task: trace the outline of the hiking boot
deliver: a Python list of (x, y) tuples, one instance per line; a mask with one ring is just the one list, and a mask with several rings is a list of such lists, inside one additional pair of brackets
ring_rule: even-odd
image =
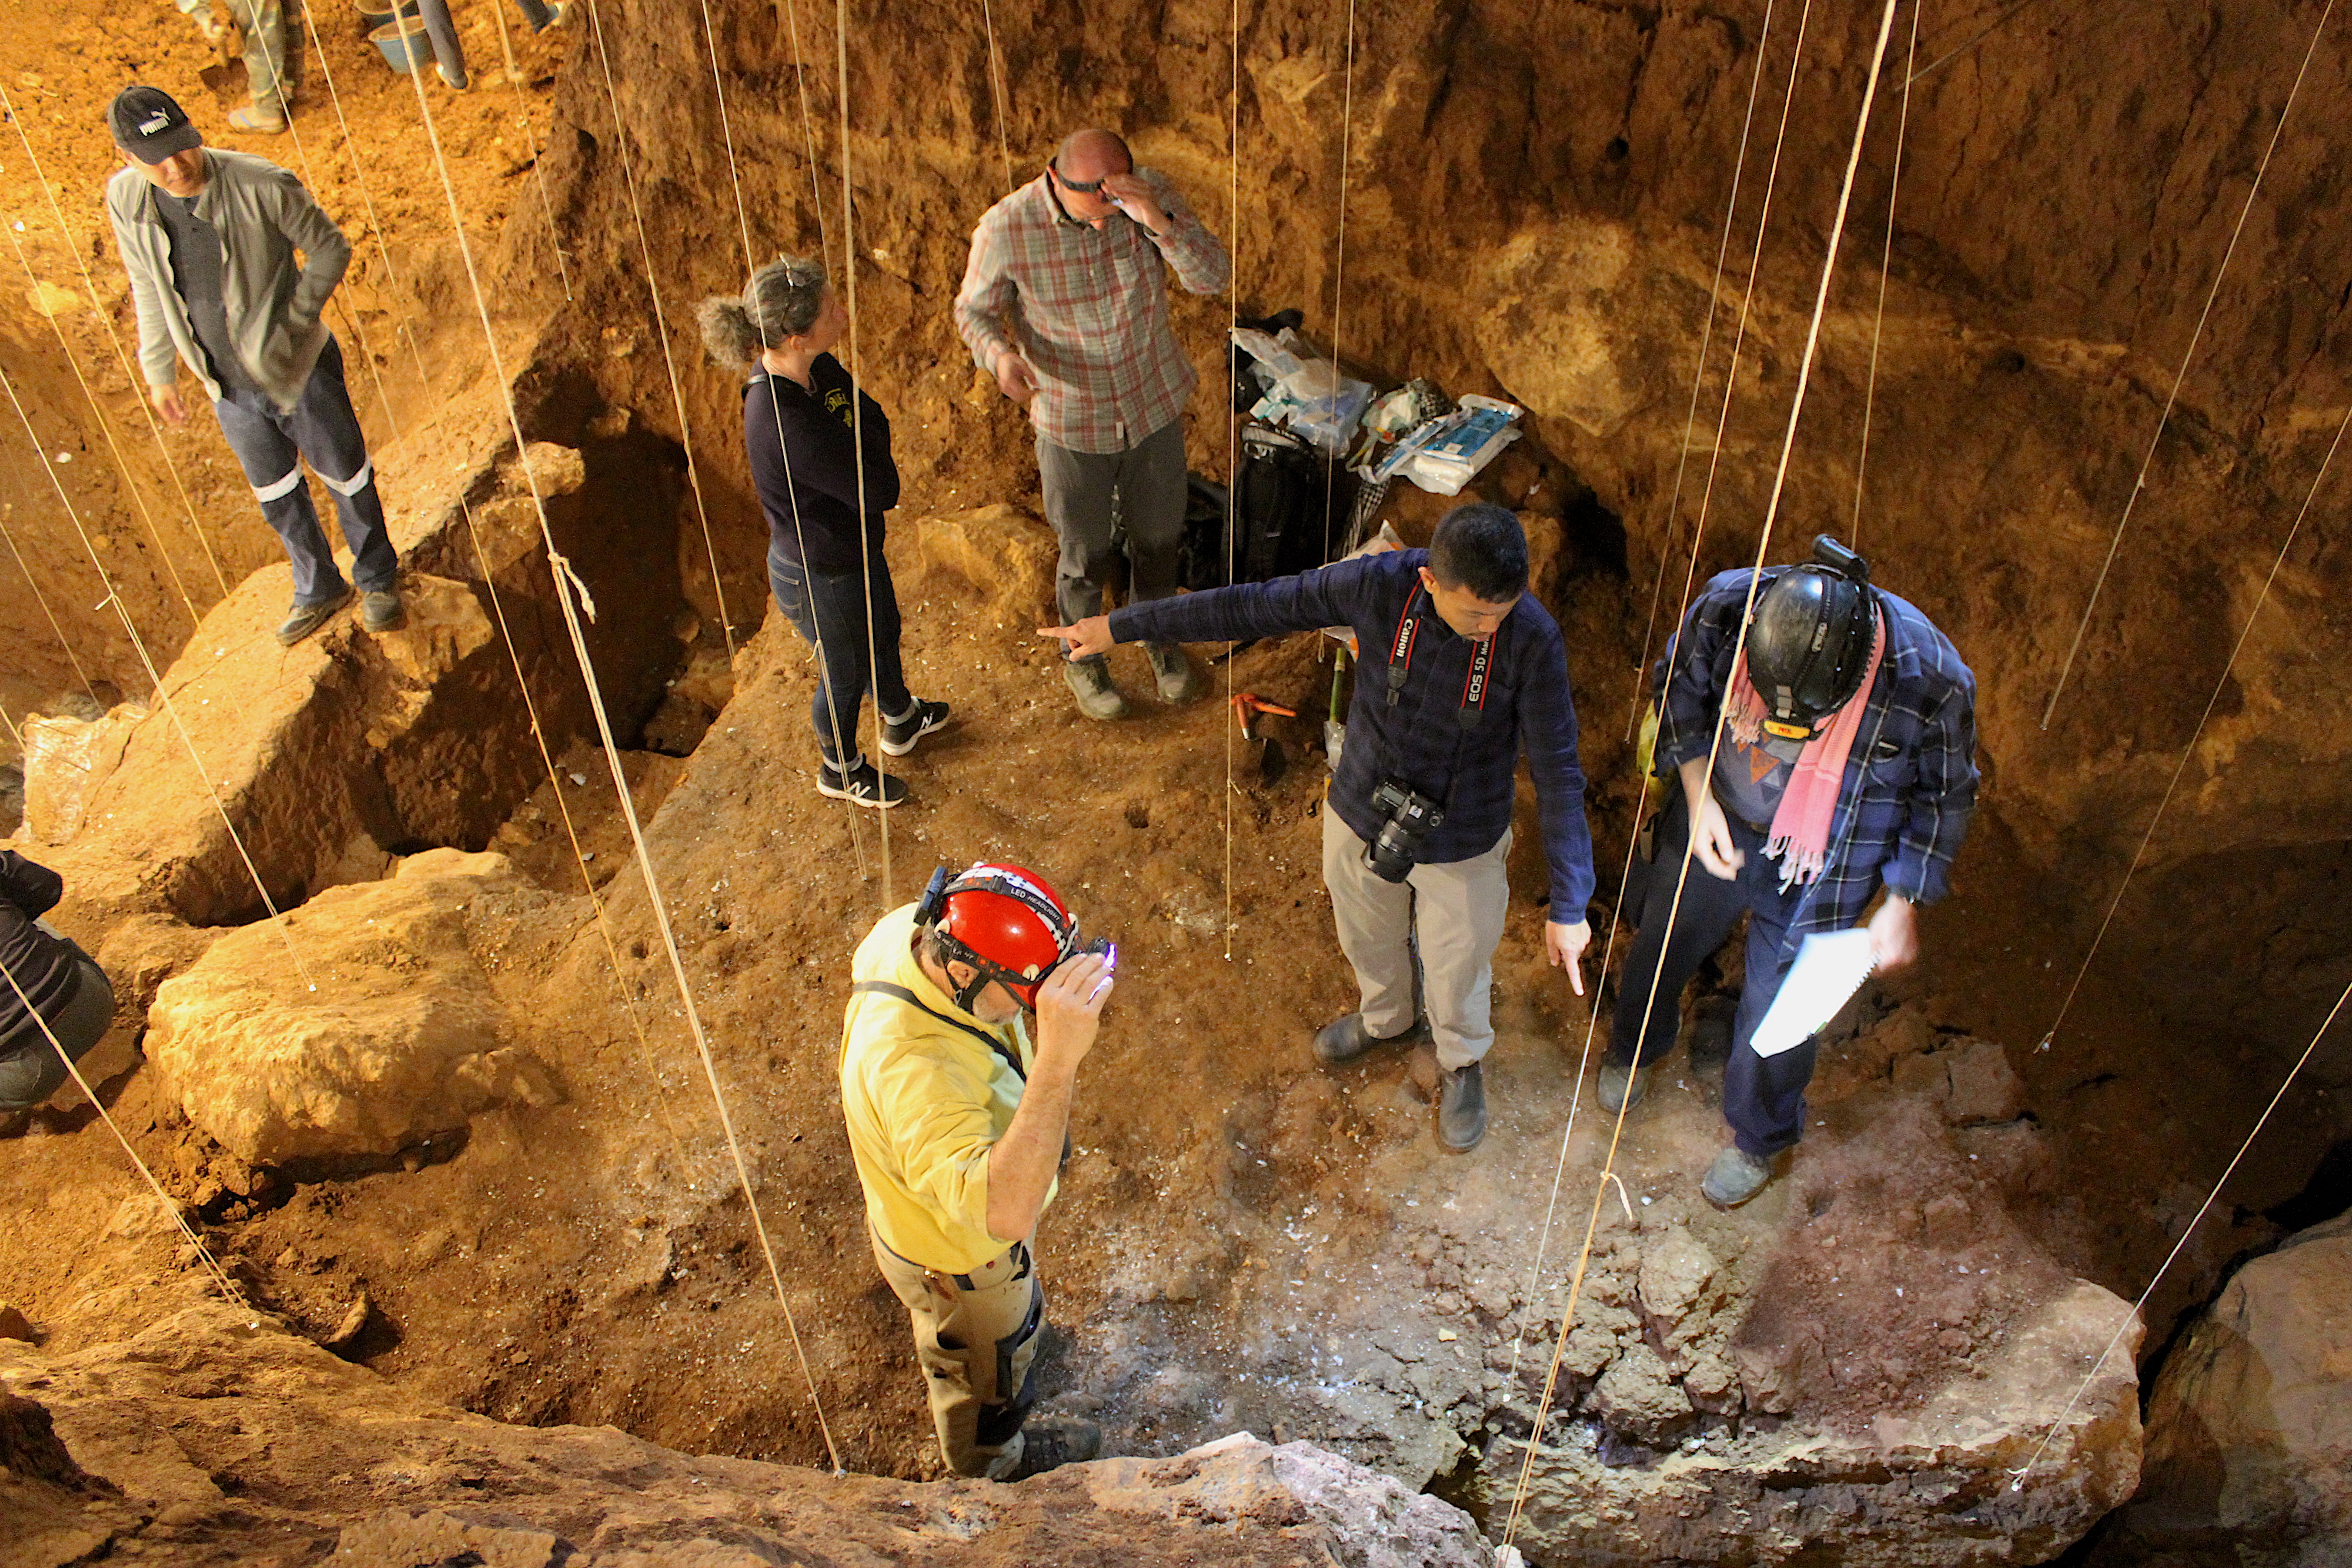
[(1739, 1207), (1756, 1196), (1773, 1177), (1775, 1162), (1770, 1159), (1759, 1160), (1735, 1145), (1723, 1149), (1711, 1164), (1702, 1180), (1701, 1190), (1707, 1202), (1720, 1210)]
[(282, 646), (291, 647), (315, 632), (349, 601), (351, 591), (347, 589), (332, 599), (314, 604), (305, 605), (298, 602), (291, 607), (287, 617), (275, 631), (276, 641)]
[(1483, 1139), (1486, 1127), (1486, 1113), (1480, 1062), (1474, 1061), (1462, 1067), (1442, 1071), (1438, 1127), (1439, 1142), (1451, 1152), (1465, 1153), (1475, 1147)]
[(370, 633), (380, 633), (400, 629), (406, 624), (404, 607), (396, 589), (366, 591), (362, 593), (359, 618), (362, 628)]
[(446, 66), (436, 64), (436, 73), (446, 88), (454, 91), (463, 92), (470, 89), (470, 76), (463, 73), (453, 73)]
[(1124, 716), (1126, 707), (1123, 698), (1109, 676), (1106, 658), (1097, 656), (1073, 662), (1066, 661), (1063, 665), (1064, 677), (1076, 699), (1081, 713), (1090, 718), (1102, 721), (1115, 720)]
[(1154, 674), (1158, 695), (1163, 702), (1172, 706), (1191, 700), (1199, 691), (1199, 682), (1196, 672), (1179, 644), (1171, 643), (1147, 643), (1144, 648)]
[(257, 103), (234, 109), (227, 117), (227, 124), (232, 131), (247, 133), (266, 134), (280, 134), (288, 131), (288, 119), (283, 110), (273, 110)]
[(861, 807), (886, 809), (896, 806), (907, 797), (905, 782), (894, 777), (883, 776), (862, 754), (844, 769), (821, 759), (817, 786), (818, 792), (824, 797), (847, 800)]
[(884, 717), (880, 725), (880, 747), (886, 754), (896, 757), (910, 753), (921, 737), (937, 731), (949, 722), (950, 715), (949, 704), (916, 699), (907, 713), (895, 718)]
[(1023, 1452), (1013, 1469), (1003, 1479), (1014, 1482), (1052, 1470), (1066, 1464), (1092, 1460), (1100, 1453), (1101, 1435), (1097, 1425), (1077, 1417), (1059, 1415), (1039, 1417), (1023, 1426)]
[(532, 28), (535, 36), (561, 26), (564, 24), (568, 11), (569, 0), (556, 0), (547, 6), (547, 20)]
[(1694, 1019), (1687, 1032), (1689, 1066), (1695, 1074), (1720, 1073), (1730, 1056), (1734, 1040), (1737, 997), (1711, 995), (1701, 998), (1696, 1008)]
[(1373, 1036), (1365, 1026), (1360, 1013), (1350, 1013), (1322, 1028), (1313, 1039), (1313, 1052), (1318, 1061), (1328, 1064), (1345, 1063), (1378, 1047), (1410, 1043), (1427, 1037), (1426, 1020), (1419, 1020), (1396, 1035), (1386, 1037)]
[(1604, 1061), (1599, 1075), (1598, 1098), (1602, 1110), (1612, 1113), (1618, 1113), (1638, 1104), (1644, 1096), (1652, 1073), (1651, 1068)]

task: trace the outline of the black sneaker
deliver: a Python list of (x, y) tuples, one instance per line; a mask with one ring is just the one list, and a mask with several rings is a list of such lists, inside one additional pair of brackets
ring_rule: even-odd
[(882, 752), (894, 757), (906, 755), (912, 751), (920, 737), (942, 728), (950, 721), (950, 710), (946, 703), (917, 699), (907, 714), (896, 718), (884, 717), (881, 721), (879, 745)]
[(900, 803), (906, 797), (906, 786), (901, 779), (883, 775), (861, 755), (844, 769), (821, 760), (817, 786), (820, 794), (829, 798), (845, 800), (862, 807), (887, 809)]
[(1030, 1422), (1023, 1427), (1023, 1452), (1013, 1469), (1003, 1479), (1015, 1481), (1049, 1471), (1068, 1463), (1088, 1461), (1099, 1456), (1101, 1442), (1100, 1429), (1093, 1423), (1072, 1416), (1047, 1416)]
[(1486, 1113), (1480, 1062), (1474, 1061), (1457, 1069), (1442, 1071), (1437, 1137), (1450, 1152), (1465, 1153), (1473, 1149), (1483, 1140), (1486, 1128)]

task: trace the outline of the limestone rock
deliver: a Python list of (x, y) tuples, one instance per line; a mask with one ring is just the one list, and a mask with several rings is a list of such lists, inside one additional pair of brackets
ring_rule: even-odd
[(1635, 237), (1622, 225), (1580, 218), (1517, 235), (1501, 248), (1489, 268), (1492, 304), (1477, 323), (1477, 341), (1496, 376), (1536, 415), (1566, 419), (1591, 436), (1607, 438), (1665, 390), (1657, 368), (1667, 361), (1655, 339), (1681, 331), (1653, 281), (1635, 266)]
[(1635, 1343), (1620, 1355), (1599, 1378), (1588, 1406), (1612, 1432), (1647, 1447), (1663, 1447), (1675, 1440), (1693, 1425), (1695, 1412), (1688, 1395), (1671, 1379), (1663, 1360), (1644, 1343)]
[[(2138, 1418), (2131, 1352), (2137, 1332), (2128, 1308), (2107, 1291), (2076, 1281), (1980, 1359), (1979, 1375), (1957, 1379), (1908, 1415), (1883, 1416), (1868, 1433), (1821, 1431), (1798, 1422), (1748, 1423), (1735, 1436), (1717, 1433), (1653, 1463), (1611, 1468), (1588, 1437), (1538, 1448), (1519, 1542), (1534, 1562), (1805, 1563), (1822, 1568), (1990, 1568), (2047, 1560), (2133, 1490), (2138, 1476)], [(1751, 1405), (1769, 1409), (1790, 1358), (1821, 1354), (1811, 1340), (1768, 1352), (1743, 1346), (1738, 1360)], [(1485, 1469), (1517, 1477), (1526, 1451), (1515, 1443), (1488, 1453)], [(2085, 1388), (2083, 1375), (2122, 1322), (2132, 1330)], [(2039, 1458), (2012, 1490), (2012, 1473)]]
[(30, 837), (44, 844), (65, 844), (80, 831), (90, 800), (120, 764), (131, 735), (145, 714), (143, 706), (122, 705), (94, 719), (46, 716), (28, 716), (23, 724), (24, 826)]
[(979, 591), (990, 616), (1003, 624), (1024, 628), (1059, 622), (1034, 620), (1052, 607), (1057, 549), (1050, 527), (1024, 508), (1002, 503), (966, 511), (921, 518), (917, 527), (926, 569), (945, 573)]
[(169, 915), (149, 913), (131, 915), (110, 929), (95, 956), (115, 988), (118, 1009), (132, 1016), (144, 1015), (162, 982), (193, 964), (218, 936), (217, 932), (194, 928)]
[(1492, 1559), (1470, 1518), (1456, 1508), (1304, 1442), (1272, 1446), (1243, 1432), (1192, 1450), (1177, 1461), (1191, 1473), (1171, 1479), (1167, 1460), (1112, 1459), (1080, 1467), (1091, 1500), (1102, 1509), (1220, 1525), (1251, 1520), (1288, 1524), (1306, 1542), (1323, 1541), (1336, 1560), (1368, 1568), (1481, 1568)]
[[(411, 858), (389, 882), (330, 890), (287, 917), (285, 933), (268, 921), (224, 936), (194, 967), (161, 986), (150, 1012), (149, 1054), (164, 1084), (194, 1123), (238, 1156), (252, 1163), (392, 1155), (433, 1134), (461, 1127), (469, 1114), (503, 1101), (551, 1104), (560, 1093), (542, 1066), (507, 1038), (513, 1027), (470, 946), (469, 919), (480, 903), (542, 899), (499, 854), (435, 851)], [(317, 989), (307, 990), (286, 946), (289, 936)]]
[(2167, 1359), (2149, 1401), (2144, 1487), (2121, 1513), (2094, 1562), (2103, 1567), (2158, 1561), (2195, 1568), (2210, 1563), (2266, 1568), (2319, 1568), (2352, 1558), (2352, 1215), (2293, 1236), (2275, 1252), (2245, 1264)]
[(2015, 1118), (2025, 1109), (2024, 1086), (2008, 1061), (2006, 1051), (1997, 1042), (1969, 1039), (1938, 1054), (1946, 1058), (1949, 1085), (1943, 1106), (1948, 1119), (1958, 1124), (2006, 1121)]
[[(13, 1550), (29, 1522), (49, 1556), (7, 1558), (48, 1565), (104, 1556), (173, 1562), (311, 1562), (320, 1538), (336, 1541), (335, 1562), (363, 1568), (472, 1561), (492, 1568), (541, 1568), (565, 1561), (613, 1568), (744, 1568), (783, 1563), (945, 1564), (1118, 1561), (1124, 1568), (1173, 1568), (1212, 1561), (1232, 1568), (1338, 1563), (1356, 1568), (1481, 1568), (1494, 1559), (1468, 1514), (1400, 1481), (1301, 1443), (1274, 1448), (1244, 1434), (1170, 1459), (1104, 1459), (1012, 1486), (956, 1479), (928, 1484), (673, 1452), (607, 1427), (513, 1427), (404, 1390), (247, 1311), (208, 1301), (166, 1313), (133, 1339), (58, 1355), (0, 1341), (0, 1379), (42, 1390), (35, 1414), (56, 1428), (42, 1468), (90, 1478), (86, 1493), (38, 1480), (40, 1509), (7, 1514)], [(13, 1459), (11, 1406), (0, 1402), (0, 1458)], [(17, 1501), (15, 1474), (0, 1469), (0, 1504)]]

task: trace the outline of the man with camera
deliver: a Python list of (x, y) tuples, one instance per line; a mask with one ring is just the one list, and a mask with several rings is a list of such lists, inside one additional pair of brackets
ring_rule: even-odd
[(1866, 925), (1875, 967), (1891, 971), (1916, 957), (1914, 906), (1941, 899), (1975, 804), (1973, 677), (1948, 640), (1917, 608), (1870, 583), (1867, 562), (1823, 535), (1807, 564), (1719, 573), (1702, 590), (1658, 666), (1659, 708), (1654, 768), (1669, 785), (1644, 887), (1625, 899), (1640, 927), (1624, 968), (1598, 1098), (1612, 1113), (1640, 1103), (1657, 1061), (1675, 1044), (1682, 989), (1746, 912), (1745, 973), (1725, 1075), (1723, 1107), (1735, 1138), (1706, 1172), (1701, 1193), (1721, 1209), (1748, 1202), (1772, 1179), (1779, 1155), (1800, 1141), (1816, 1049), (1811, 1039), (1767, 1057), (1755, 1051), (1755, 1034), (1807, 936), (1855, 928), (1882, 887), (1885, 900)]
[(1116, 945), (1081, 942), (1076, 920), (1044, 879), (1019, 865), (979, 863), (953, 877), (941, 866), (919, 902), (887, 914), (856, 949), (840, 1062), (841, 1094), (877, 1265), (908, 1312), (943, 1458), (955, 1474), (1013, 1481), (1099, 1452), (1099, 1429), (1072, 1416), (1028, 1417), (1035, 1397), (1032, 1367), (1046, 1306), (1032, 1254), (1034, 1230), (1068, 1153), (1067, 1124), (1076, 1069), (1093, 1045), (1113, 983)]
[[(974, 230), (966, 274), (952, 309), (960, 335), (1004, 395), (1026, 408), (1034, 428), (1044, 508), (1059, 541), (1058, 612), (1068, 621), (1098, 613), (1123, 538), (1130, 601), (1156, 600), (1176, 592), (1187, 493), (1181, 413), (1197, 377), (1171, 325), (1165, 270), (1192, 294), (1215, 295), (1228, 286), (1229, 255), (1160, 172), (1136, 166), (1125, 141), (1108, 131), (1089, 128), (1065, 139), (1045, 172), (992, 206)], [(1063, 673), (1082, 713), (1098, 721), (1121, 717), (1126, 705), (1102, 657), (1068, 660)], [(1175, 643), (1155, 640), (1146, 649), (1161, 701), (1181, 704), (1197, 692), (1197, 675)]]
[[(1528, 551), (1523, 529), (1509, 510), (1484, 504), (1456, 507), (1440, 521), (1429, 549), (1370, 554), (1291, 577), (1140, 603), (1040, 632), (1066, 640), (1070, 659), (1095, 657), (1123, 641), (1235, 641), (1342, 624), (1354, 628), (1361, 650), (1343, 751), (1323, 811), (1323, 867), (1341, 946), (1359, 980), (1360, 1008), (1318, 1031), (1313, 1051), (1326, 1064), (1432, 1035), (1442, 1073), (1437, 1136), (1448, 1149), (1465, 1153), (1483, 1139), (1487, 1117), (1480, 1062), (1491, 1044), (1491, 958), (1503, 929), (1516, 765), (1524, 746), (1537, 790), (1550, 876), (1546, 954), (1583, 994), (1577, 962), (1591, 936), (1585, 912), (1595, 884), (1562, 636), (1551, 615), (1527, 591)], [(1413, 988), (1417, 948), (1423, 991), (1418, 1015)]]

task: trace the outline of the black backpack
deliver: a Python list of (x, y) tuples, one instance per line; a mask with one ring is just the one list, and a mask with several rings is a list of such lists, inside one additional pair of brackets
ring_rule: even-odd
[[(1197, 475), (1188, 476), (1188, 507), (1180, 561), (1181, 584), (1190, 591), (1222, 586), (1230, 581), (1260, 581), (1308, 570), (1323, 563), (1348, 529), (1353, 480), (1344, 468), (1287, 433), (1252, 423), (1240, 434), (1239, 476), (1232, 491)], [(1229, 576), (1225, 525), (1229, 506), (1237, 515)]]

